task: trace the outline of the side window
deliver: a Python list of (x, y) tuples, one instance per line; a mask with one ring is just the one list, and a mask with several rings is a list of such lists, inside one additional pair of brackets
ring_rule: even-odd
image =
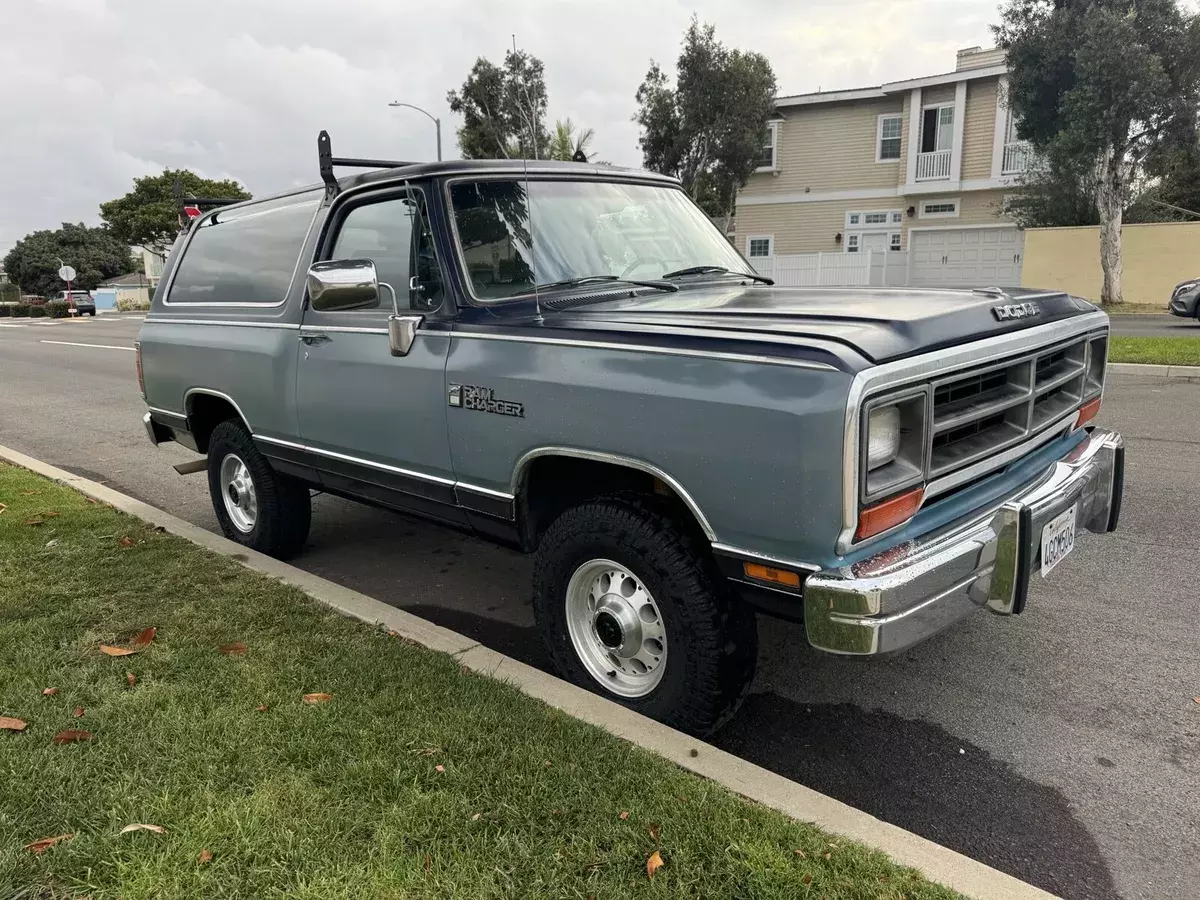
[[(440, 306), (442, 297), (442, 280), (423, 204), (411, 201), (406, 197), (395, 197), (354, 207), (343, 218), (330, 256), (334, 259), (368, 258), (374, 261), (380, 282), (389, 284), (397, 293), (397, 301), (400, 308), (429, 310)], [(389, 306), (390, 298), (385, 290), (379, 310)], [(417, 276), (418, 292), (410, 291), (412, 276)]]

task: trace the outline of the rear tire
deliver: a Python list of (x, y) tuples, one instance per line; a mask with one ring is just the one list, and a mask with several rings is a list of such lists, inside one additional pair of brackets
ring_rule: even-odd
[(588, 501), (563, 513), (544, 533), (534, 559), (533, 609), (551, 658), (561, 677), (674, 727), (702, 737), (713, 733), (732, 716), (749, 689), (757, 660), (757, 631), (753, 612), (732, 597), (706, 551), (649, 498), (621, 496)]
[(238, 419), (229, 419), (218, 424), (210, 434), (208, 450), (208, 472), (210, 492), (214, 510), (223, 532), (229, 539), (255, 550), (280, 559), (292, 558), (301, 550), (309, 532), (311, 517), (310, 491), (303, 483), (276, 472), (255, 445), (252, 436)]

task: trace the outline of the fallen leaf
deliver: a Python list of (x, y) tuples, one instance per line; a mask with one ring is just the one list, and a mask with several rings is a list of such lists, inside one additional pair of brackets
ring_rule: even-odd
[(132, 672), (128, 672), (126, 677), (128, 685), (132, 687), (136, 684), (137, 679)]
[(660, 835), (660, 825), (657, 823), (651, 823), (648, 830), (651, 837), (657, 845), (659, 841)]
[(57, 546), (59, 542), (59, 538), (54, 538), (47, 542), (45, 546), (47, 548), (53, 548)]
[(794, 850), (794, 854), (802, 858), (806, 858), (805, 852), (801, 849)]
[(479, 813), (475, 813), (471, 818), (472, 821), (477, 821), (481, 818), (481, 814)]
[(23, 731), (27, 726), (26, 722), (17, 718), (4, 716), (0, 716), (0, 730), (17, 731)]
[(824, 859), (828, 860), (832, 857), (830, 852), (826, 852), (822, 854), (822, 855)]
[(3, 503), (0, 503), (0, 513), (2, 513), (7, 509), (7, 505)]
[(150, 831), (159, 834), (166, 834), (166, 829), (162, 826), (154, 824), (136, 823), (125, 826), (118, 834), (124, 834), (136, 831)]
[(42, 513), (43, 517), (47, 519), (52, 518), (59, 517), (60, 513), (56, 511), (50, 511), (43, 514)]
[(232, 644), (226, 645), (219, 648), (219, 652), (225, 655), (230, 656), (234, 655), (239, 656), (245, 655), (247, 648), (244, 642), (239, 641)]
[(59, 693), (59, 689), (55, 687), (48, 687), (43, 690), (42, 694), (45, 696), (53, 696)]
[(621, 811), (618, 817), (622, 820), (627, 820), (630, 814), (628, 811)]
[(445, 769), (444, 765), (439, 764), (435, 766), (435, 771), (439, 772), (440, 773), (444, 773)]
[(44, 520), (39, 517), (35, 517), (26, 521), (24, 524), (28, 526), (40, 526), (44, 524)]
[(22, 496), (30, 496), (42, 494), (40, 490), (30, 490), (28, 491), (22, 491)]
[(1198, 696), (1193, 698), (1194, 702), (1200, 704), (1200, 696)]
[(99, 650), (105, 654), (114, 657), (119, 657), (132, 655), (138, 652), (138, 649), (123, 648), (106, 645), (100, 645)]
[(396, 637), (397, 633), (397, 632), (393, 630), (389, 630), (388, 632), (387, 630), (387, 636), (392, 637)]
[(811, 884), (812, 880), (811, 874), (806, 874), (802, 876), (801, 880), (803, 884), (807, 886)]
[(25, 849), (32, 851), (36, 854), (40, 854), (60, 842), (74, 838), (73, 832), (52, 837), (49, 837), (37, 840), (25, 845)]
[(268, 708), (266, 704), (261, 704), (255, 708), (257, 712), (265, 712)]
[(213, 857), (212, 852), (206, 848), (201, 851), (196, 862), (200, 865), (204, 865), (211, 861)]
[(664, 861), (659, 853), (656, 849), (649, 857), (646, 864), (646, 869), (648, 878), (652, 879), (658, 869), (664, 865)]
[(123, 536), (119, 541), (120, 546), (127, 549), (136, 545), (133, 540), (126, 536)]
[(69, 729), (58, 732), (52, 739), (53, 743), (58, 745), (90, 740), (93, 736), (91, 732), (84, 730), (73, 730)]
[(431, 856), (428, 852), (425, 856), (424, 866), (426, 875), (428, 875), (430, 871), (431, 865)]
[(331, 694), (318, 692), (319, 693), (313, 693), (305, 694), (302, 699), (304, 703), (311, 705), (315, 705), (326, 702), (332, 699)]
[(73, 717), (78, 718), (83, 717), (85, 713), (85, 709), (82, 707), (76, 707), (73, 712)]
[(84, 500), (89, 503), (96, 504), (97, 500), (91, 497), (84, 496)]
[(137, 650), (144, 649), (155, 639), (157, 628), (152, 626), (146, 628), (136, 636), (129, 646)]

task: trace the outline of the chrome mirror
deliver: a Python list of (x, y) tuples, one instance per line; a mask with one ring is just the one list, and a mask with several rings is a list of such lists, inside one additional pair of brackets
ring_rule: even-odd
[(313, 309), (323, 311), (338, 311), (373, 308), (379, 305), (379, 283), (375, 265), (371, 259), (361, 258), (326, 261), (315, 263), (309, 268), (307, 279), (309, 301)]

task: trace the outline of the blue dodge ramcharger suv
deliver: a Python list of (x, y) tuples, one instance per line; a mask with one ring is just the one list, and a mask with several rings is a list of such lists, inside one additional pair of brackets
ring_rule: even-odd
[[(980, 608), (1007, 615), (1023, 611), (1031, 579), (1044, 576), (1072, 550), (1078, 533), (1113, 531), (1121, 508), (1124, 453), (1120, 435), (1093, 425), (1104, 389), (1109, 321), (1093, 304), (1060, 292), (1001, 290), (782, 289), (754, 272), (672, 178), (608, 166), (478, 160), (415, 165), (333, 157), (325, 132), (318, 142), (322, 184), (232, 206), (210, 202), (177, 243), (140, 334), (138, 361), (152, 442), (176, 441), (205, 456), (214, 509), (228, 538), (277, 557), (296, 555), (308, 538), (311, 491), (324, 491), (434, 520), (534, 554), (533, 606), (554, 663), (562, 676), (691, 733), (709, 734), (732, 713), (750, 684), (756, 660), (756, 612), (803, 620), (810, 643), (820, 651), (869, 657), (904, 650)], [(352, 165), (379, 169), (339, 178), (333, 168)]]

